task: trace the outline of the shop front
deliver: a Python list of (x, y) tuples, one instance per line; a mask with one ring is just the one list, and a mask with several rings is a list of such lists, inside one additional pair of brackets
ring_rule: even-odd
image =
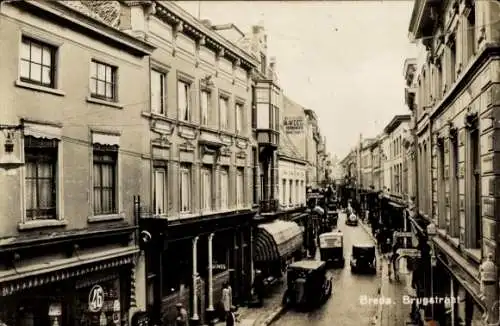
[(49, 271), (42, 271), (38, 274), (35, 272), (28, 276), (3, 282), (0, 300), (0, 321), (9, 326), (45, 326), (72, 325), (105, 326), (128, 325), (128, 312), (130, 307), (131, 287), (131, 274), (134, 258), (133, 254), (119, 257), (62, 269), (53, 268)]
[(176, 304), (182, 303), (194, 324), (205, 324), (218, 317), (221, 309), (222, 288), (226, 283), (232, 288), (233, 304), (243, 304), (250, 297), (251, 277), (251, 220), (254, 214), (251, 210), (246, 213), (219, 215), (204, 219), (195, 219), (176, 224), (169, 224), (166, 219), (141, 219), (141, 230), (150, 232), (152, 241), (145, 249), (147, 260), (146, 264), (148, 305), (150, 310), (152, 322), (164, 325), (174, 325), (177, 317)]

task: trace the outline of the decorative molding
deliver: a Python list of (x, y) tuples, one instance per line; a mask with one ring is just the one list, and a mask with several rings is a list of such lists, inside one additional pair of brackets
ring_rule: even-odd
[(178, 145), (180, 151), (190, 152), (194, 152), (196, 148), (195, 145), (188, 140), (185, 141), (185, 142)]
[(236, 147), (240, 148), (241, 149), (247, 149), (248, 147), (248, 143), (249, 142), (238, 139), (236, 139)]
[(169, 139), (168, 135), (164, 134), (160, 134), (160, 136), (151, 140), (152, 145), (155, 146), (159, 146), (165, 148), (170, 148), (172, 144)]
[(226, 146), (225, 146), (223, 147), (222, 147), (220, 152), (221, 156), (227, 157), (231, 156), (232, 152), (230, 148)]
[(246, 152), (242, 150), (243, 151), (239, 151), (236, 153), (236, 157), (239, 159), (246, 159), (247, 155), (247, 153)]
[(188, 126), (182, 126), (182, 125), (178, 127), (178, 135), (182, 138), (189, 140), (193, 140), (196, 139), (197, 135), (197, 131), (193, 128)]
[(173, 123), (166, 121), (158, 119), (155, 119), (153, 115), (150, 123), (150, 127), (151, 131), (164, 135), (172, 135), (175, 129), (175, 125)]
[(464, 122), (465, 128), (470, 130), (471, 129), (477, 128), (478, 120), (478, 113), (474, 111), (473, 112), (470, 106), (469, 108), (468, 106), (467, 111), (464, 117)]

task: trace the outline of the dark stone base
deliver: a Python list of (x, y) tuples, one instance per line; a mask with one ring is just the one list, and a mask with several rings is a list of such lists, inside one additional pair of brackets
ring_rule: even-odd
[(199, 326), (200, 324), (200, 319), (198, 318), (199, 319), (195, 319), (191, 318), (190, 321), (190, 326)]
[(211, 325), (215, 325), (218, 320), (217, 319), (217, 315), (215, 310), (211, 310), (207, 309), (205, 315), (206, 324)]

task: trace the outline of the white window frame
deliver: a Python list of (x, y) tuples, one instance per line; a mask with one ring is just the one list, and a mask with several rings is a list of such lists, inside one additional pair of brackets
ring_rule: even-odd
[[(183, 121), (190, 122), (192, 118), (192, 108), (191, 91), (192, 83), (183, 79), (177, 79), (177, 98), (178, 120)], [(181, 93), (180, 91), (182, 85), (185, 92), (185, 107), (181, 107)]]
[[(226, 96), (222, 95), (220, 96), (219, 97), (219, 116), (220, 128), (222, 129), (226, 129), (229, 127), (228, 118), (228, 112), (229, 98)], [(224, 111), (224, 115), (222, 114)]]
[(244, 108), (242, 103), (238, 102), (235, 105), (235, 132), (238, 134), (242, 134), (243, 132), (243, 114)]
[(210, 167), (201, 167), (201, 180), (200, 184), (201, 184), (200, 190), (201, 190), (200, 202), (200, 206), (201, 210), (206, 212), (212, 210), (212, 201), (213, 195), (212, 186), (213, 182), (212, 177), (212, 171)]
[[(179, 196), (179, 213), (190, 213), (192, 210), (192, 168), (186, 164), (181, 166), (179, 176), (180, 174), (179, 187), (180, 191)], [(185, 175), (187, 175), (187, 183), (184, 185), (183, 181)], [(185, 187), (187, 188), (185, 196), (183, 196)]]
[(282, 180), (282, 205), (286, 205), (287, 200), (286, 191), (287, 181), (284, 177)]
[(295, 194), (296, 192), (295, 205), (296, 205), (300, 204), (300, 200), (299, 187), (299, 180), (296, 180), (295, 183)]
[[(167, 79), (167, 73), (162, 71), (158, 69), (150, 69), (151, 100), (151, 112), (157, 114), (162, 115), (166, 115), (167, 105), (167, 89), (166, 85)], [(160, 85), (158, 85), (161, 93), (159, 98), (160, 102), (160, 107), (156, 107), (154, 104), (154, 96), (155, 88), (153, 85), (156, 80), (153, 76), (159, 76)]]
[[(155, 166), (153, 170), (153, 179), (154, 201), (155, 205), (153, 211), (155, 215), (167, 215), (168, 209), (168, 172), (166, 167)], [(163, 208), (159, 209), (158, 201), (160, 198), (158, 194), (158, 183), (157, 185), (158, 175), (163, 181), (163, 191), (162, 189), (163, 197)], [(163, 176), (160, 175), (163, 174)]]
[(288, 182), (289, 184), (288, 189), (289, 187), (289, 194), (288, 192), (289, 197), (288, 200), (289, 200), (288, 204), (289, 206), (293, 205), (293, 181), (291, 178)]
[(238, 208), (244, 207), (244, 200), (245, 196), (244, 185), (245, 180), (244, 179), (244, 171), (242, 168), (238, 168), (236, 174), (236, 204)]
[[(202, 89), (200, 93), (200, 121), (201, 125), (208, 125), (210, 122), (210, 114), (209, 116), (210, 109), (211, 93), (210, 91), (206, 89)], [(206, 98), (206, 107), (204, 107), (204, 98)]]
[[(229, 169), (227, 168), (221, 168), (220, 173), (220, 209), (225, 210), (229, 208)], [(225, 182), (226, 189), (224, 189), (224, 180)]]

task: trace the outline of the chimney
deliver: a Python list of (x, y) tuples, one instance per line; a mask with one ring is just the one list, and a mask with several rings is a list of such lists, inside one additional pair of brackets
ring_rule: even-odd
[(204, 19), (200, 21), (202, 22), (201, 23), (207, 27), (210, 28), (212, 27), (212, 24), (210, 20), (208, 19)]

